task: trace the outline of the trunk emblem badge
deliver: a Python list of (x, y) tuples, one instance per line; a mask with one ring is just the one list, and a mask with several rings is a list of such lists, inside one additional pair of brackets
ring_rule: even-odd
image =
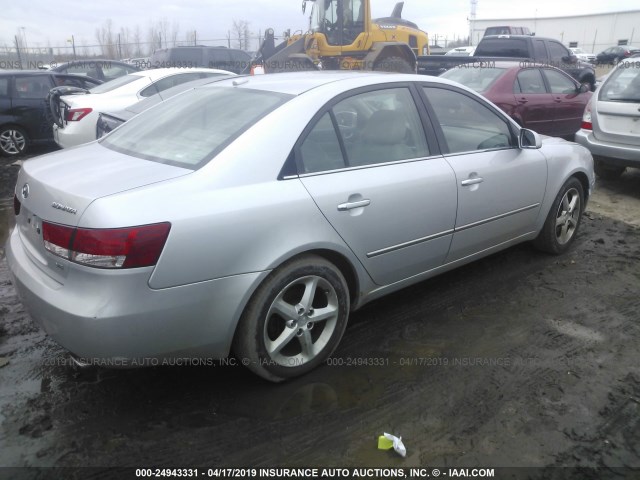
[(29, 183), (25, 183), (21, 191), (22, 196), (24, 199), (28, 198), (28, 197), (30, 193), (30, 188), (28, 184)]
[(57, 209), (74, 215), (77, 213), (77, 209), (64, 205), (61, 204), (57, 202), (53, 202), (51, 206), (55, 209)]

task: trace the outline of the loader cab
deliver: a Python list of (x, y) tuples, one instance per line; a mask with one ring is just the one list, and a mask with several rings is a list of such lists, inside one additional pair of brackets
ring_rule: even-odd
[(313, 9), (311, 15), (311, 30), (315, 33), (321, 33), (325, 35), (328, 44), (332, 46), (345, 46), (353, 44), (358, 36), (365, 31), (365, 6), (366, 0), (315, 0), (313, 3)]

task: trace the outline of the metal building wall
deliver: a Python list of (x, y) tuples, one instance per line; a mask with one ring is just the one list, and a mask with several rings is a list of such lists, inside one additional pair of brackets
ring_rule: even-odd
[(640, 10), (565, 17), (540, 18), (496, 19), (476, 19), (473, 29), (473, 44), (476, 45), (483, 35), (486, 28), (490, 26), (506, 25), (527, 27), (538, 36), (548, 37), (557, 39), (567, 46), (572, 42), (577, 42), (578, 46), (589, 52), (597, 53), (611, 46), (618, 45), (620, 40), (626, 40), (628, 45), (640, 45)]

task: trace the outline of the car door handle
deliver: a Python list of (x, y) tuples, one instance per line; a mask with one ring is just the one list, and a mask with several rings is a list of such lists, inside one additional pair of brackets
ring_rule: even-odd
[(346, 211), (354, 209), (368, 206), (371, 202), (369, 199), (364, 199), (362, 200), (353, 202), (349, 202), (341, 204), (340, 203), (337, 207), (338, 211)]
[(483, 182), (485, 180), (481, 177), (477, 177), (473, 178), (461, 181), (461, 185), (464, 186), (469, 186), (478, 184)]
[(554, 97), (554, 101), (557, 103), (561, 103), (562, 101), (562, 97)]
[(528, 100), (525, 98), (521, 98), (517, 100), (519, 104), (524, 104), (528, 103)]

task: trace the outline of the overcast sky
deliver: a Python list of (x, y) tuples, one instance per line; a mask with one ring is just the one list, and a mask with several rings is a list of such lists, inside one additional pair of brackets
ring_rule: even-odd
[[(309, 9), (305, 17), (301, 12), (301, 0), (184, 0), (180, 1), (150, 0), (88, 2), (84, 0), (32, 0), (25, 2), (2, 0), (3, 4), (0, 15), (0, 47), (13, 45), (15, 34), (21, 33), (25, 36), (29, 47), (62, 47), (73, 34), (76, 44), (96, 44), (96, 30), (111, 18), (116, 32), (125, 27), (133, 30), (139, 24), (142, 34), (142, 40), (146, 41), (150, 25), (164, 19), (179, 28), (178, 40), (184, 40), (188, 31), (196, 30), (198, 40), (224, 39), (235, 20), (247, 20), (253, 33), (273, 27), (277, 35), (287, 29), (293, 31), (307, 29)], [(477, 19), (521, 18), (557, 16), (631, 10), (640, 8), (637, 0), (610, 0), (606, 2), (589, 0), (565, 2), (554, 0), (477, 0)], [(403, 17), (413, 21), (430, 34), (447, 35), (451, 41), (455, 35), (464, 36), (468, 34), (468, 18), (470, 14), (470, 0), (406, 0)], [(389, 16), (397, 0), (371, 0), (374, 17)]]

